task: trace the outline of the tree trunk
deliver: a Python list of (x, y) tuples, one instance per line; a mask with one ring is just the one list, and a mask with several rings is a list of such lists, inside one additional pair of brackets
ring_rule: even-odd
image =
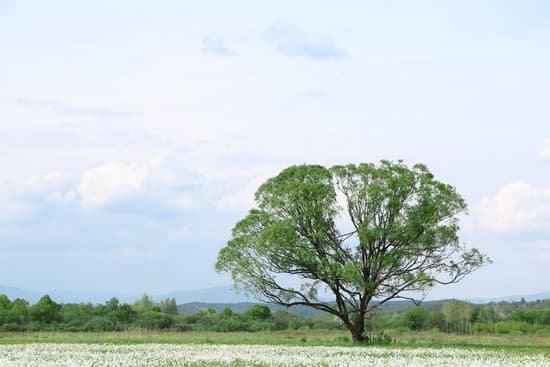
[(363, 343), (369, 339), (363, 334), (365, 333), (354, 329), (352, 331), (351, 329), (352, 339), (353, 343)]
[(355, 316), (353, 322), (350, 326), (349, 328), (352, 335), (352, 339), (354, 343), (363, 343), (367, 341), (368, 341), (368, 337), (365, 335), (364, 318), (364, 313), (358, 311)]

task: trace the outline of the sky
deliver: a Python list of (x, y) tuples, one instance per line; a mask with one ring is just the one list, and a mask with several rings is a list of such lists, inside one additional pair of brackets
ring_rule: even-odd
[(0, 1), (0, 284), (38, 290), (63, 289), (97, 292), (158, 293), (231, 284), (229, 276), (214, 272), (216, 255), (228, 240), (232, 226), (254, 206), (253, 192), (265, 180), (292, 164), (313, 163), (327, 165), (402, 159), (409, 164), (424, 162), (437, 178), (456, 187), (469, 204), (469, 215), (461, 219), (461, 241), (485, 253), (494, 261), (456, 285), (433, 289), (430, 298), (492, 297), (540, 292), (550, 289), (550, 48), (550, 9), (545, 1), (272, 1), (92, 1)]

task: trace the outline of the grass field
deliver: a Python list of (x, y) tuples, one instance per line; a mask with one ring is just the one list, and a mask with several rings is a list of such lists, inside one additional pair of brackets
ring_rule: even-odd
[(462, 367), (550, 367), (550, 359), (541, 354), (526, 355), (487, 350), (471, 350), (456, 348), (442, 348), (356, 347), (265, 345), (152, 344), (20, 344), (0, 345), (0, 367), (67, 367), (71, 366), (88, 367), (108, 367), (112, 366), (125, 367), (199, 367), (224, 366), (228, 367), (253, 366), (285, 367), (296, 366), (307, 367), (330, 366), (365, 367), (437, 367), (441, 366)]
[[(191, 331), (185, 332), (166, 332), (132, 331), (130, 332), (95, 333), (83, 332), (76, 333), (60, 332), (46, 332), (0, 333), (0, 344), (60, 343), (112, 344), (228, 344), (307, 346), (340, 346), (344, 347), (353, 346), (346, 331), (297, 331), (263, 332), (248, 333), (244, 332), (224, 333)], [(439, 348), (447, 347), (469, 349), (503, 350), (511, 353), (532, 354), (543, 354), (550, 357), (550, 337), (524, 334), (510, 335), (459, 335), (434, 332), (416, 332), (412, 333), (389, 333), (394, 341), (391, 346), (403, 348), (418, 348), (422, 347)]]

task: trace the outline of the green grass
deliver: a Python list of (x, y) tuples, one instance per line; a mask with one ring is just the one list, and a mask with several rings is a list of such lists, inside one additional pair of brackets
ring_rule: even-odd
[[(186, 344), (194, 343), (199, 344), (250, 344), (343, 346), (352, 346), (348, 332), (343, 331), (311, 331), (248, 332), (226, 332), (228, 333), (191, 331), (185, 332), (158, 332), (150, 331), (104, 332), (99, 333), (83, 332), (0, 332), (0, 344), (53, 343), (101, 343), (124, 344), (155, 343)], [(388, 332), (395, 341), (392, 345), (405, 348), (424, 347), (442, 348), (446, 347), (467, 348), (479, 348), (519, 353), (543, 353), (550, 356), (550, 337), (524, 334), (492, 335), (459, 335), (436, 332), (422, 332), (396, 333)]]

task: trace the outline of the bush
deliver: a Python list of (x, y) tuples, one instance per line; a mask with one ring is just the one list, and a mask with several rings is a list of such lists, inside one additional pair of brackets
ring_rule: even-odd
[(271, 311), (269, 307), (265, 305), (260, 304), (256, 304), (247, 309), (244, 314), (245, 317), (254, 320), (266, 320), (272, 317), (271, 312)]
[(35, 304), (29, 308), (29, 315), (31, 320), (46, 324), (51, 323), (60, 319), (60, 314), (61, 306), (53, 301), (48, 295), (45, 295)]
[(369, 344), (378, 345), (388, 345), (393, 343), (393, 341), (391, 337), (385, 333), (384, 332), (380, 332), (379, 334), (375, 336), (370, 338), (368, 342)]
[(535, 324), (531, 324), (527, 322), (523, 321), (497, 321), (499, 322), (478, 323), (472, 324), (472, 331), (475, 333), (486, 333), (503, 334), (507, 334), (516, 332), (527, 333), (534, 333), (540, 330), (545, 329), (545, 325)]
[(94, 317), (81, 327), (83, 331), (91, 331), (95, 332), (106, 331), (116, 331), (117, 329), (116, 325), (113, 321), (108, 318), (104, 317)]
[(428, 311), (422, 308), (418, 307), (406, 312), (403, 317), (404, 325), (412, 330), (425, 330), (428, 326), (428, 322), (430, 315)]
[(171, 315), (159, 312), (153, 311), (149, 311), (147, 312), (143, 312), (140, 316), (134, 323), (137, 326), (144, 329), (153, 330), (167, 329), (171, 327), (173, 323), (174, 319)]

